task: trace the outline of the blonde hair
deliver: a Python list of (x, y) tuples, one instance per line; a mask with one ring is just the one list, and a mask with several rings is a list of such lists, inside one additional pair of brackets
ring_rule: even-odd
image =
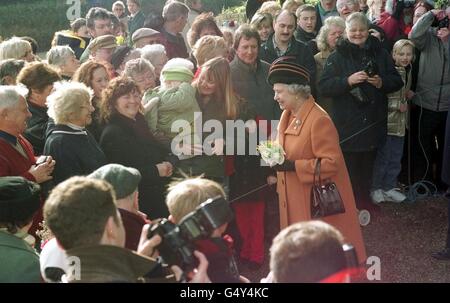
[(267, 1), (263, 3), (260, 8), (257, 12), (261, 13), (262, 14), (266, 13), (271, 14), (274, 19), (275, 19), (275, 16), (281, 11), (281, 7), (280, 4), (276, 1)]
[(55, 85), (55, 90), (52, 94), (48, 96), (47, 101), (48, 110), (47, 112), (49, 116), (54, 119), (56, 124), (66, 124), (71, 122), (71, 117), (78, 115), (80, 111), (80, 106), (90, 102), (91, 96), (93, 96), (92, 90), (82, 83), (78, 82), (57, 82)]
[(221, 56), (228, 49), (226, 41), (223, 37), (207, 35), (202, 37), (197, 41), (193, 47), (193, 54), (197, 61), (198, 66), (202, 66), (205, 62), (215, 57)]
[(401, 51), (402, 48), (406, 46), (410, 46), (412, 50), (413, 56), (412, 62), (415, 58), (415, 51), (414, 53), (415, 46), (413, 42), (407, 39), (401, 39), (396, 42), (393, 47), (392, 54), (394, 55)]
[(198, 87), (198, 81), (205, 77), (215, 83), (215, 91), (214, 95), (216, 102), (222, 102), (223, 108), (227, 119), (236, 119), (238, 112), (239, 104), (240, 100), (235, 96), (231, 80), (231, 75), (229, 63), (225, 58), (217, 57), (210, 60), (203, 64), (199, 77), (193, 82), (194, 87)]
[(4, 41), (0, 43), (0, 62), (1, 60), (10, 59), (22, 59), (26, 56), (28, 52), (32, 52), (32, 48), (30, 43), (29, 42), (17, 37), (13, 37), (8, 40)]
[(214, 181), (198, 177), (196, 178), (191, 178), (180, 181), (174, 182), (169, 185), (168, 193), (166, 199), (166, 203), (175, 223), (177, 223), (186, 215), (195, 210), (196, 207), (210, 198), (213, 198), (217, 196), (225, 197), (225, 193), (221, 185)]
[(331, 16), (333, 17), (328, 17), (325, 21), (323, 26), (321, 28), (316, 39), (318, 49), (323, 52), (324, 51), (331, 51), (330, 47), (327, 41), (328, 35), (330, 31), (332, 26), (340, 27), (344, 32), (345, 30), (345, 22), (341, 17), (335, 16)]
[(295, 8), (295, 12), (296, 11), (298, 7), (304, 4), (304, 1), (302, 0), (288, 0), (284, 2), (282, 6), (282, 10), (286, 10), (291, 11), (291, 9)]

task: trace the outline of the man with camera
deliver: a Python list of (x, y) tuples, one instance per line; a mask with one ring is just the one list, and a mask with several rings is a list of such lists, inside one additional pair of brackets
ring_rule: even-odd
[[(450, 7), (445, 10), (434, 9), (424, 14), (414, 25), (409, 35), (410, 39), (421, 53), (419, 61), (419, 65), (415, 95), (412, 100), (416, 107), (412, 109), (412, 128), (411, 132), (416, 140), (412, 143), (416, 150), (413, 154), (414, 172), (414, 181), (425, 179), (441, 187), (440, 177), (441, 173), (445, 128), (450, 97), (449, 46), (450, 31), (448, 19), (450, 15)], [(437, 170), (432, 171), (435, 165)]]
[[(157, 235), (148, 240), (147, 235), (149, 225), (144, 225), (137, 253), (124, 248), (125, 242), (125, 232), (120, 214), (115, 205), (115, 194), (110, 184), (102, 180), (91, 179), (86, 177), (73, 177), (55, 186), (44, 207), (44, 218), (49, 228), (55, 236), (59, 243), (66, 251), (68, 258), (71, 263), (65, 277), (68, 282), (95, 282), (99, 283), (126, 282), (178, 282), (183, 273), (176, 267), (169, 268), (151, 257), (155, 255), (155, 248), (162, 239)], [(191, 282), (210, 282), (206, 273), (208, 262), (202, 253), (195, 251), (195, 255), (199, 261), (197, 271), (192, 277)]]
[[(227, 225), (234, 217), (229, 203), (225, 198), (225, 193), (221, 185), (211, 180), (200, 178), (192, 178), (170, 185), (166, 201), (170, 213), (169, 220), (178, 225), (176, 229), (170, 229), (154, 226), (153, 230), (160, 229), (156, 232), (162, 236), (164, 246), (160, 251), (162, 258), (174, 260), (168, 263), (179, 262), (184, 266), (190, 266), (190, 252), (195, 248), (204, 253), (209, 261), (208, 275), (212, 282), (226, 283), (249, 282), (246, 278), (240, 276), (234, 256), (233, 246), (233, 239), (228, 235), (224, 235)], [(168, 225), (168, 221), (163, 224)]]

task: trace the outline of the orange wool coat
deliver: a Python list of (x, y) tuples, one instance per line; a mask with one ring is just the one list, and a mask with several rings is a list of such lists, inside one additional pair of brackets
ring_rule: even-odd
[(337, 228), (345, 237), (345, 241), (353, 244), (356, 249), (360, 263), (365, 262), (366, 256), (365, 248), (359, 223), (351, 184), (343, 156), (339, 144), (339, 139), (337, 131), (332, 121), (328, 115), (321, 107), (317, 105), (311, 96), (301, 107), (297, 116), (300, 120), (300, 124), (296, 126), (295, 118), (290, 111), (283, 111), (278, 129), (278, 140), (283, 147), (288, 160), (295, 161), (295, 172), (277, 172), (278, 183), (277, 188), (279, 198), (280, 220), (281, 229), (297, 222), (311, 220), (310, 209), (310, 193), (313, 181), (314, 171), (317, 158), (321, 158), (321, 179), (330, 179), (336, 183), (344, 203), (346, 213), (324, 217), (323, 221), (328, 223)]

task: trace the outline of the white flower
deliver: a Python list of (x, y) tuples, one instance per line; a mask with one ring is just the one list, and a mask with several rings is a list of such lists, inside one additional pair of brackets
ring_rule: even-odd
[(277, 164), (281, 164), (283, 163), (285, 158), (284, 155), (284, 151), (282, 147), (278, 142), (274, 141), (263, 141), (259, 146), (258, 144), (257, 150), (260, 154), (263, 160), (271, 167)]

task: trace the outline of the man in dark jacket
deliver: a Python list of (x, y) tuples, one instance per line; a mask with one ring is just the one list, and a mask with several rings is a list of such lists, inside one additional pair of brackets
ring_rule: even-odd
[(160, 30), (162, 37), (162, 43), (165, 47), (168, 59), (171, 59), (176, 57), (185, 58), (189, 57), (187, 50), (186, 44), (183, 37), (181, 33), (186, 25), (189, 11), (189, 8), (185, 4), (175, 1), (171, 1), (164, 6), (163, 13), (164, 24)]
[(261, 47), (260, 52), (260, 59), (270, 63), (283, 56), (291, 56), (295, 57), (295, 62), (300, 65), (305, 67), (308, 71), (310, 75), (310, 83), (313, 93), (315, 92), (315, 76), (316, 70), (314, 57), (306, 44), (300, 42), (295, 39), (294, 34), (297, 22), (296, 20), (296, 16), (288, 11), (282, 11), (277, 17), (274, 23), (274, 32)]

